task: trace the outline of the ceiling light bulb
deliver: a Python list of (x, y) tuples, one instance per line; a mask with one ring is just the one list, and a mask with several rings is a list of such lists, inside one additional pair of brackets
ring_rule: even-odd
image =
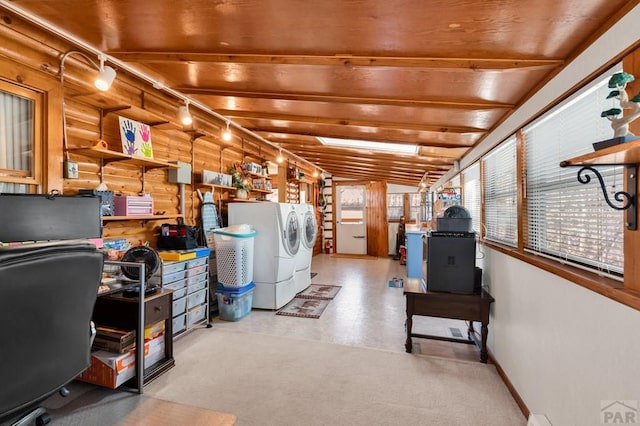
[(318, 177), (318, 171), (316, 170), (313, 171), (313, 176), (314, 178)]
[(224, 131), (222, 135), (222, 139), (227, 142), (231, 141), (232, 138), (232, 134), (230, 130), (229, 123), (230, 122), (227, 122), (227, 126), (225, 131)]
[(104, 64), (105, 60), (105, 56), (101, 54), (100, 59), (99, 75), (94, 82), (96, 88), (101, 91), (107, 91), (110, 87), (114, 80), (116, 76), (116, 71), (111, 67)]
[(192, 124), (193, 120), (188, 108), (188, 102), (186, 105), (179, 107), (178, 112), (178, 116), (179, 120), (183, 126), (188, 126)]
[(278, 155), (276, 160), (278, 164), (279, 163), (282, 163), (284, 161), (284, 157), (282, 155), (282, 151), (280, 151)]

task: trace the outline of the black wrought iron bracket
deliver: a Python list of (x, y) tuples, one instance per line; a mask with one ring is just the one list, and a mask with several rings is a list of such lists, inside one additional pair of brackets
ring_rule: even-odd
[(585, 173), (589, 172), (593, 173), (598, 180), (606, 202), (610, 207), (616, 210), (626, 210), (626, 220), (625, 225), (628, 230), (637, 230), (637, 165), (634, 164), (630, 165), (625, 165), (627, 178), (626, 181), (626, 187), (627, 191), (618, 191), (612, 196), (619, 205), (614, 204), (609, 198), (602, 175), (598, 170), (591, 166), (584, 166), (578, 171), (577, 176), (578, 181), (583, 184), (588, 184), (591, 180), (591, 176)]

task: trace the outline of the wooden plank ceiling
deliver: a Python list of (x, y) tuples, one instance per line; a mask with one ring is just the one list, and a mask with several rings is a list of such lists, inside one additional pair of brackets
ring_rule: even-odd
[[(11, 4), (149, 75), (209, 107), (242, 126), (336, 176), (417, 185), (427, 171), (430, 183), (439, 177), (549, 79), (639, 1), (607, 0), (331, 0), (59, 0), (53, 1), (13, 0)], [(322, 146), (315, 137), (343, 138), (419, 145), (418, 155), (404, 155)]]

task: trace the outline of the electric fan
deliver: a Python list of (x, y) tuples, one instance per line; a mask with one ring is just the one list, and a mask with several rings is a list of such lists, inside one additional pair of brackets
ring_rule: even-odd
[[(121, 260), (124, 262), (145, 263), (145, 282), (157, 271), (161, 264), (161, 260), (157, 252), (152, 248), (145, 246), (137, 246), (126, 251)], [(122, 266), (121, 269), (123, 274), (128, 278), (134, 280), (140, 280), (140, 268), (131, 266)]]

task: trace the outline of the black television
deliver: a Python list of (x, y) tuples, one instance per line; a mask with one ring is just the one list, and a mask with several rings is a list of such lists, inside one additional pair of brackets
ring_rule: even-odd
[(428, 291), (435, 291), (468, 294), (478, 293), (479, 287), (477, 282), (475, 260), (476, 249), (475, 232), (432, 232), (427, 239), (427, 262), (426, 285)]
[(0, 242), (42, 241), (101, 238), (102, 234), (101, 205), (101, 197), (93, 196), (61, 195), (53, 194), (0, 194)]

